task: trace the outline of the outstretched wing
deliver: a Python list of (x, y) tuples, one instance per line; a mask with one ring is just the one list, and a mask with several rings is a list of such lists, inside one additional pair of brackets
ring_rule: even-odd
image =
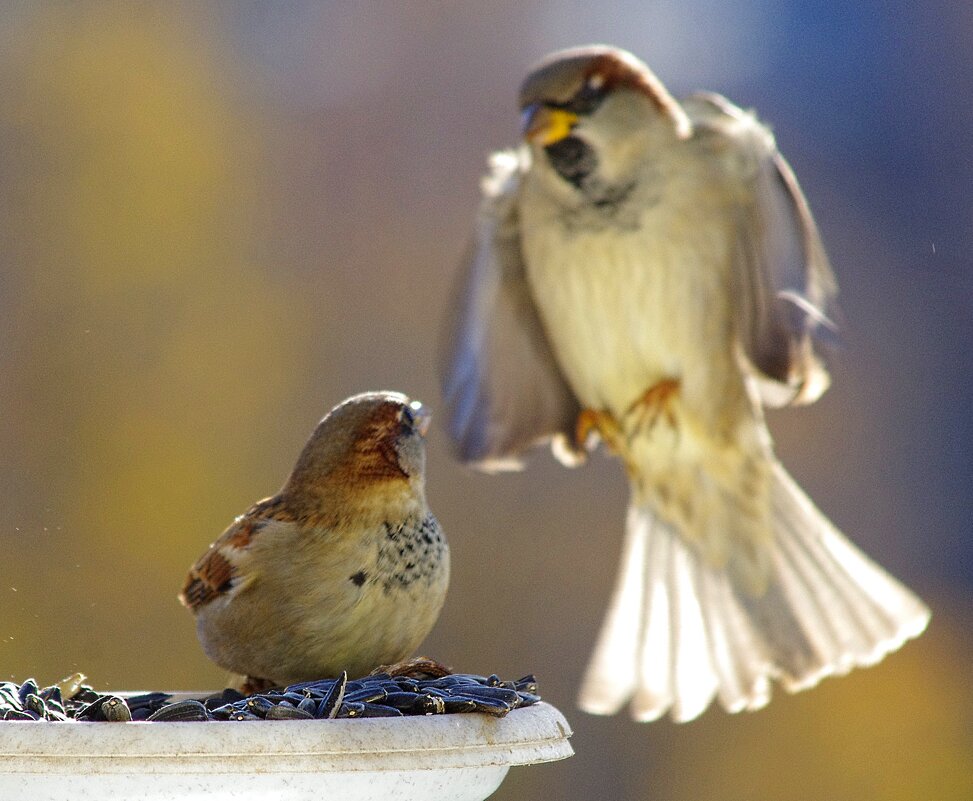
[(837, 286), (809, 206), (789, 165), (777, 149), (772, 134), (751, 115), (717, 94), (700, 93), (682, 101), (696, 129), (695, 138), (745, 180), (737, 203), (736, 240), (733, 269), (736, 328), (746, 358), (756, 371), (763, 402), (771, 407), (814, 402), (828, 387), (830, 377), (813, 350), (815, 336), (834, 327), (829, 318)]
[[(459, 457), (484, 469), (515, 469), (521, 466), (518, 456), (533, 443), (553, 438), (560, 444), (570, 443), (579, 405), (559, 369), (530, 294), (522, 258), (518, 217), (519, 165), (517, 154), (505, 151), (492, 156), (489, 175), (483, 181), (483, 199), (476, 221), (473, 240), (458, 294), (453, 304), (442, 373), (447, 427), (456, 444)], [(563, 447), (557, 455), (570, 464), (580, 456)]]

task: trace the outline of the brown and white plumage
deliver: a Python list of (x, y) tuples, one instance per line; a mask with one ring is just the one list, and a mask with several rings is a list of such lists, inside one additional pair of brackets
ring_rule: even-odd
[(198, 636), (205, 651), (218, 665), (240, 675), (281, 683), (335, 676), (344, 670), (360, 676), (380, 665), (397, 662), (411, 655), (435, 623), (444, 600), (449, 578), (449, 553), (443, 532), (427, 506), (424, 487), (425, 449), (424, 436), (430, 417), (424, 406), (394, 392), (356, 395), (334, 408), (317, 426), (301, 453), (290, 476), (278, 494), (255, 504), (228, 527), (191, 569), (179, 599), (196, 615)]
[(444, 384), (449, 427), (463, 459), (491, 469), (515, 466), (526, 447), (549, 439), (565, 463), (580, 462), (589, 433), (596, 431), (625, 465), (633, 489), (622, 568), (614, 597), (581, 693), (582, 707), (610, 714), (631, 698), (635, 717), (687, 720), (701, 713), (716, 695), (729, 711), (758, 708), (769, 699), (771, 678), (794, 690), (814, 684), (822, 676), (876, 661), (924, 628), (929, 612), (915, 596), (856, 550), (810, 502), (775, 459), (761, 407), (813, 402), (829, 384), (812, 342), (827, 320), (836, 286), (807, 203), (770, 133), (753, 115), (710, 93), (676, 101), (641, 61), (612, 47), (590, 47), (556, 53), (536, 68), (521, 88), (526, 144), (518, 150), (494, 155), (477, 221)]

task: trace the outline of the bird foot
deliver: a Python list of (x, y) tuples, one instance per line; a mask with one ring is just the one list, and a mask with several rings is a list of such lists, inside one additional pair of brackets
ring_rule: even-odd
[(385, 673), (395, 677), (404, 677), (416, 679), (433, 679), (451, 675), (454, 671), (449, 667), (427, 657), (414, 657), (407, 660), (390, 665), (383, 665), (372, 671), (370, 675)]
[[(663, 417), (672, 427), (676, 427), (676, 416), (674, 406), (674, 400), (680, 388), (679, 379), (663, 379), (650, 387), (625, 410), (623, 420), (627, 422), (630, 418), (635, 417), (636, 428), (650, 429)], [(574, 445), (579, 452), (590, 449), (592, 436), (597, 435), (614, 453), (624, 453), (625, 429), (632, 430), (620, 421), (609, 411), (586, 408), (579, 413), (576, 422), (574, 436)]]
[(239, 681), (232, 682), (230, 686), (237, 690), (246, 696), (265, 692), (280, 685), (272, 680), (263, 678), (247, 676), (237, 677)]
[(640, 428), (651, 429), (663, 417), (672, 428), (676, 427), (676, 418), (674, 406), (674, 400), (680, 388), (680, 383), (678, 379), (663, 379), (650, 387), (626, 409), (626, 418), (634, 415), (638, 417), (637, 422)]
[(592, 447), (592, 437), (597, 436), (613, 451), (619, 451), (622, 440), (622, 429), (615, 417), (608, 411), (585, 408), (579, 414), (576, 421), (574, 436), (576, 449), (584, 453)]

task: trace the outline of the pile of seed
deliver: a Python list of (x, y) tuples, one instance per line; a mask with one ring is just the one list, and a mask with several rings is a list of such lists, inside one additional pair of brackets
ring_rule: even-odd
[(162, 692), (147, 693), (123, 699), (115, 695), (98, 693), (87, 685), (73, 686), (67, 698), (58, 684), (40, 689), (34, 679), (29, 679), (22, 684), (11, 682), (0, 682), (0, 720), (13, 721), (109, 721), (116, 722), (149, 719), (152, 714), (167, 704), (171, 696)]
[(132, 721), (226, 721), (361, 718), (476, 712), (502, 717), (513, 709), (539, 702), (536, 679), (530, 674), (516, 681), (503, 681), (495, 675), (452, 674), (427, 680), (381, 673), (350, 681), (345, 673), (339, 678), (300, 683), (247, 696), (230, 689), (208, 698), (172, 702), (169, 694), (157, 692), (125, 697), (99, 693), (88, 686), (82, 686), (68, 698), (63, 698), (61, 688), (56, 685), (41, 689), (32, 678), (19, 685), (13, 682), (0, 682), (0, 720), (95, 721), (119, 722)]

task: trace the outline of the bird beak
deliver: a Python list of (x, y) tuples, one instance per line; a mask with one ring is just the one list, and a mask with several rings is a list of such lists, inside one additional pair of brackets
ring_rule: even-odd
[(414, 423), (421, 436), (425, 437), (430, 426), (432, 415), (431, 411), (419, 401), (413, 401), (410, 406), (414, 416)]
[(545, 147), (555, 143), (570, 135), (571, 131), (578, 121), (578, 116), (572, 112), (538, 103), (534, 103), (526, 107), (522, 113), (522, 133), (525, 139), (531, 142), (536, 142)]

